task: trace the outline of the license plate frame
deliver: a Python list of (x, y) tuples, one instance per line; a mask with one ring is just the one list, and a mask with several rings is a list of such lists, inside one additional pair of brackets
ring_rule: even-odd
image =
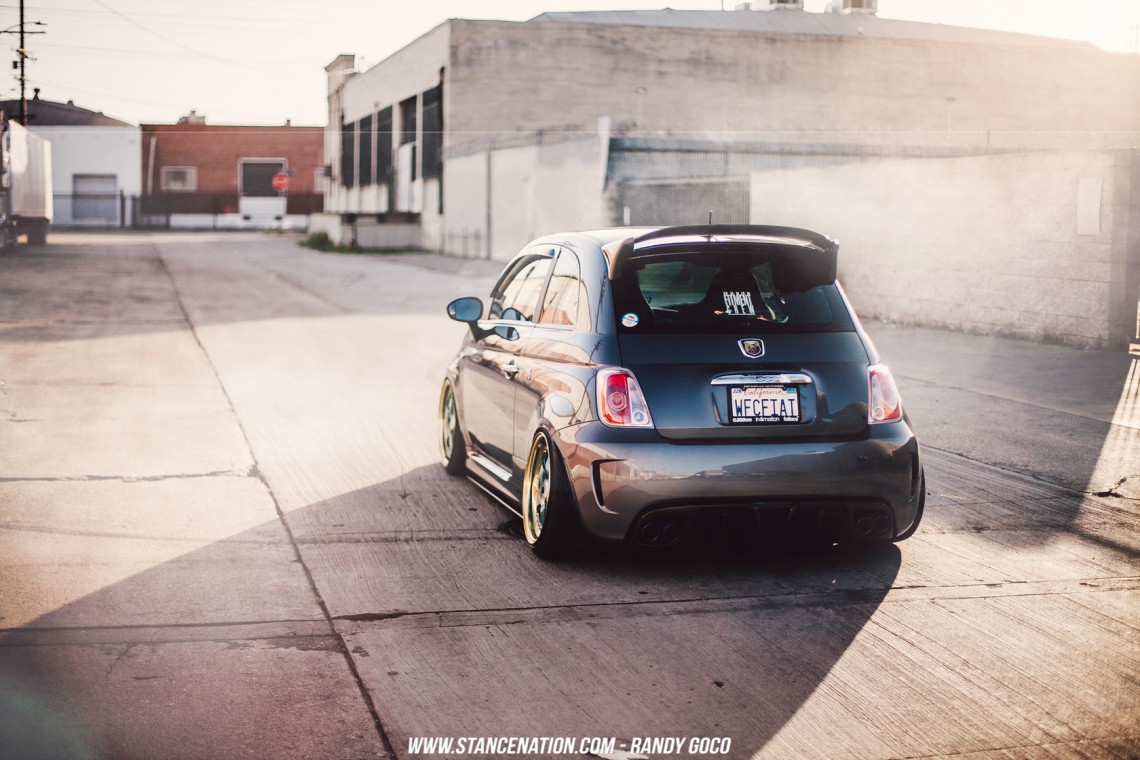
[(728, 386), (728, 420), (731, 425), (757, 426), (801, 423), (803, 418), (799, 402), (798, 386), (794, 384), (740, 384)]

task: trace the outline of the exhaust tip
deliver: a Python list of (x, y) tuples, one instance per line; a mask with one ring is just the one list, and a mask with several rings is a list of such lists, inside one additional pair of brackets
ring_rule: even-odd
[(640, 542), (646, 544), (656, 544), (661, 536), (661, 531), (657, 524), (651, 521), (646, 521), (639, 530), (638, 537)]
[(635, 527), (632, 534), (632, 542), (637, 545), (659, 547), (676, 546), (687, 540), (687, 527), (689, 523), (689, 515), (676, 513), (670, 509), (659, 513), (645, 516)]
[(891, 515), (883, 509), (860, 509), (853, 512), (852, 534), (855, 538), (866, 539), (879, 539), (889, 536), (892, 525)]

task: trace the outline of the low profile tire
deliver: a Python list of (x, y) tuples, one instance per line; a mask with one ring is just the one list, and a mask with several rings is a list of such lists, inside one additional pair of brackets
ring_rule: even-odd
[(564, 559), (584, 555), (591, 545), (572, 497), (564, 465), (557, 449), (545, 431), (539, 431), (534, 437), (528, 458), (523, 482), (522, 505), (524, 537), (535, 554), (543, 559)]
[(924, 470), (920, 476), (919, 493), (919, 500), (918, 507), (914, 521), (908, 529), (894, 538), (893, 541), (897, 543), (911, 537), (917, 530), (921, 522), (924, 511), (926, 492), (925, 474)]
[(459, 426), (459, 418), (454, 393), (450, 382), (445, 382), (441, 391), (438, 414), (439, 418), (439, 443), (441, 463), (449, 474), (458, 476), (466, 474), (466, 448)]

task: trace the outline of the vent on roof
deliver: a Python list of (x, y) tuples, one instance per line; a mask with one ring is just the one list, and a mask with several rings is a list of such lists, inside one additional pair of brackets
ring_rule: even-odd
[(180, 117), (177, 121), (178, 124), (183, 125), (187, 124), (194, 125), (202, 125), (206, 124), (206, 118), (204, 115), (200, 115), (193, 109), (191, 109), (188, 115)]
[(842, 12), (850, 14), (877, 14), (877, 4), (878, 0), (842, 0)]

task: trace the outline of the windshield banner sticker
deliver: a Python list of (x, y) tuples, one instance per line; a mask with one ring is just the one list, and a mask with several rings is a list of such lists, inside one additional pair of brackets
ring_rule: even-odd
[(756, 312), (752, 302), (751, 293), (747, 291), (724, 291), (723, 295), (725, 306), (725, 313), (729, 315), (750, 316), (756, 316)]

